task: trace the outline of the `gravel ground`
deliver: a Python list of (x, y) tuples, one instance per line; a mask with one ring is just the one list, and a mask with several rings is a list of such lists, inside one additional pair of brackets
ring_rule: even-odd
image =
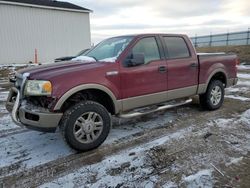
[(12, 123), (11, 118), (3, 106), (7, 96), (7, 88), (5, 76), (0, 81), (0, 186), (7, 187), (15, 186), (24, 187), (151, 187), (250, 187), (250, 102), (250, 66), (240, 66), (238, 75), (240, 79), (239, 84), (231, 88), (226, 89), (225, 103), (220, 110), (210, 112), (201, 110), (195, 98), (192, 104), (128, 120), (114, 119), (114, 124), (110, 135), (103, 145), (96, 150), (84, 153), (78, 153), (67, 146), (64, 142), (59, 132), (54, 134), (37, 132), (21, 128)]

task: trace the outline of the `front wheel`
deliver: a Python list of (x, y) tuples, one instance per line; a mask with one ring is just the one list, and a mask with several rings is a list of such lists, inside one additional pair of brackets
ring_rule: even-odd
[(203, 108), (210, 110), (215, 110), (221, 107), (223, 103), (224, 99), (224, 86), (222, 82), (218, 80), (212, 80), (208, 86), (207, 90), (205, 94), (200, 95), (200, 103)]
[(60, 125), (63, 135), (67, 143), (73, 148), (80, 151), (86, 151), (91, 150), (98, 147), (104, 142), (108, 135), (110, 130), (111, 124), (111, 118), (108, 112), (105, 107), (98, 103), (91, 101), (85, 101), (80, 103), (79, 103), (70, 108), (65, 112)]

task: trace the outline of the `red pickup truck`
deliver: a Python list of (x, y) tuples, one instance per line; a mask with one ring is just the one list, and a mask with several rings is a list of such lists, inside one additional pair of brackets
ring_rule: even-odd
[(60, 127), (67, 143), (76, 150), (84, 151), (93, 149), (102, 144), (108, 135), (111, 125), (111, 116), (117, 116), (123, 118), (129, 118), (184, 104), (191, 102), (191, 96), (199, 95), (201, 106), (209, 110), (214, 110), (220, 108), (224, 99), (224, 88), (235, 85), (237, 81), (237, 75), (236, 65), (238, 61), (236, 55), (229, 55), (221, 53), (213, 54), (197, 54), (187, 35), (163, 34), (140, 34), (115, 37), (107, 39), (100, 43), (83, 56), (66, 62), (38, 66), (21, 70), (16, 73), (13, 86), (10, 91), (6, 106), (11, 115), (14, 122), (25, 127), (42, 131), (55, 131), (57, 127)]

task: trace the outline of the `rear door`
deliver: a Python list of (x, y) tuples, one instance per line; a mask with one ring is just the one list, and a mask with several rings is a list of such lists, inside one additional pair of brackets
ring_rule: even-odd
[(166, 36), (162, 35), (162, 40), (164, 44), (164, 50), (167, 58), (166, 63), (167, 61), (167, 68), (168, 72), (167, 75), (168, 89), (167, 87), (168, 93), (168, 100), (183, 97), (191, 96), (196, 94), (198, 85), (198, 61), (196, 55), (194, 51), (189, 49), (189, 45), (192, 46), (190, 42), (184, 39), (186, 37), (178, 36)]
[(129, 52), (128, 51), (127, 58), (134, 55), (132, 54), (136, 53), (144, 54), (145, 58), (145, 62), (143, 65), (133, 66), (128, 66), (125, 62), (121, 67), (121, 72), (120, 70), (121, 77), (122, 101), (123, 109), (124, 111), (138, 107), (144, 106), (152, 104), (166, 100), (167, 96), (165, 92), (167, 88), (166, 62), (163, 56), (163, 50), (159, 37), (155, 36), (148, 36), (141, 38), (137, 39)]

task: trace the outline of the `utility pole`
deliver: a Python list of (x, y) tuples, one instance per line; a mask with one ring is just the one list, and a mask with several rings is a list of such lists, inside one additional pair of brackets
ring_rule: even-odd
[(250, 28), (248, 28), (247, 35), (247, 45), (249, 45), (250, 35)]
[(226, 46), (230, 45), (229, 44), (229, 30), (227, 30), (227, 35), (226, 42)]
[(195, 47), (197, 47), (197, 34), (195, 34)]
[(210, 32), (210, 40), (209, 45), (211, 48), (212, 44), (212, 32)]

